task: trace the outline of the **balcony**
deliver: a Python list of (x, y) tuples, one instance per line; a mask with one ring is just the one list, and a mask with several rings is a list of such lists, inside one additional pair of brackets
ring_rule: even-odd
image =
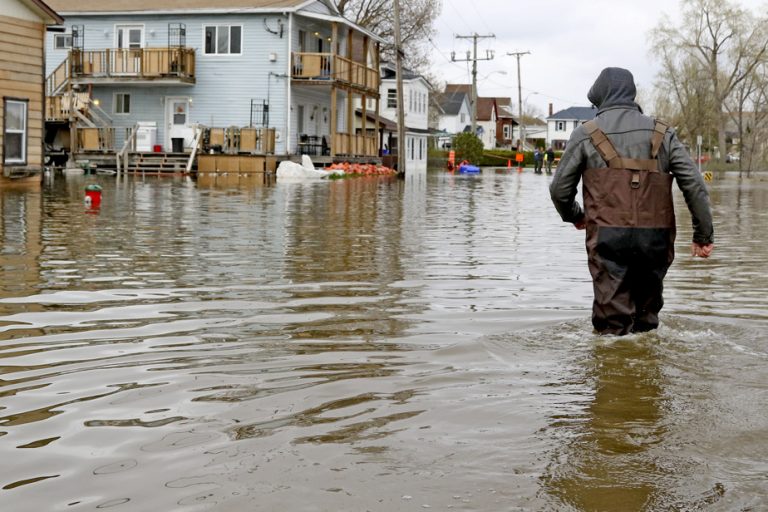
[(331, 53), (309, 53), (295, 52), (292, 57), (292, 78), (297, 82), (304, 81), (315, 84), (327, 84), (332, 82), (337, 85), (342, 85), (373, 96), (378, 95), (379, 87), (379, 75), (378, 71), (363, 64)]
[(69, 56), (52, 75), (55, 81), (54, 88), (69, 79), (74, 83), (88, 84), (103, 83), (139, 83), (173, 85), (187, 85), (195, 83), (195, 49), (179, 47), (161, 48), (82, 50), (70, 50)]
[(375, 136), (357, 135), (342, 133), (336, 133), (333, 138), (334, 147), (336, 155), (365, 156), (377, 156), (377, 140)]

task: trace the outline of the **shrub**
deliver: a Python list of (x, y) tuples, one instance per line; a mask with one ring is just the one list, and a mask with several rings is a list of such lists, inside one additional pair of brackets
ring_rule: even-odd
[(478, 164), (483, 155), (483, 144), (479, 138), (475, 135), (467, 132), (456, 135), (453, 142), (456, 154), (456, 163), (466, 160), (472, 163)]

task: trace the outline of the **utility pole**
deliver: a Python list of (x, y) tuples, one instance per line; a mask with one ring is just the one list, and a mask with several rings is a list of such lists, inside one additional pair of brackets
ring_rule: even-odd
[(477, 58), (477, 45), (478, 39), (495, 38), (494, 34), (482, 35), (476, 33), (467, 36), (456, 35), (456, 39), (473, 39), (473, 51), (471, 57), (468, 50), (466, 59), (455, 59), (455, 52), (452, 52), (451, 57), (453, 62), (463, 62), (472, 61), (473, 65), (472, 70), (472, 80), (470, 105), (471, 109), (471, 126), (472, 132), (476, 137), (477, 117), (477, 60), (492, 60), (494, 56), (493, 50), (486, 50), (486, 58)]
[(403, 54), (401, 46), (400, 17), (400, 0), (394, 0), (394, 28), (396, 59), (396, 80), (397, 102), (398, 135), (397, 144), (397, 171), (399, 175), (404, 176), (406, 171), (406, 154), (405, 127), (404, 104), (402, 76), (402, 60)]
[(519, 121), (520, 147), (517, 151), (524, 151), (525, 141), (525, 126), (523, 120), (523, 111), (521, 87), (521, 79), (520, 60), (523, 55), (531, 54), (529, 50), (524, 52), (508, 52), (507, 55), (514, 56), (517, 58), (518, 93), (519, 113)]

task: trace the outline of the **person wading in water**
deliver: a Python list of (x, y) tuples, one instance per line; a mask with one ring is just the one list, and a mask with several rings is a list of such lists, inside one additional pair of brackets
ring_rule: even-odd
[[(586, 245), (594, 292), (592, 323), (598, 333), (621, 335), (655, 329), (659, 324), (658, 314), (663, 305), (663, 280), (674, 258), (675, 222), (671, 185), (674, 180), (682, 192), (692, 217), (693, 229), (692, 255), (708, 258), (714, 249), (713, 226), (708, 193), (702, 178), (686, 149), (669, 126), (644, 114), (635, 101), (636, 89), (632, 74), (626, 69), (611, 67), (603, 70), (588, 93), (588, 98), (598, 109), (596, 118), (576, 128), (567, 144), (550, 187), (551, 198), (563, 221), (573, 223), (577, 229), (586, 229)], [(583, 207), (575, 200), (578, 182), (583, 179)]]

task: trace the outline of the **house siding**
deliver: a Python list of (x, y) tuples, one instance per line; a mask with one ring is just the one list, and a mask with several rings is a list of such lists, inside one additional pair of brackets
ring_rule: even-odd
[[(35, 21), (28, 21), (24, 6), (13, 1), (4, 0), (0, 2), (4, 14), (0, 16), (0, 182), (4, 181), (3, 174), (5, 170), (4, 138), (5, 116), (3, 98), (23, 100), (27, 102), (26, 149), (26, 164), (12, 167), (25, 167), (29, 170), (40, 170), (43, 163), (42, 138), (43, 126), (43, 60), (45, 25), (39, 18)], [(20, 17), (5, 16), (6, 11)], [(17, 4), (18, 8), (11, 9), (11, 4)]]
[[(84, 25), (84, 50), (97, 50), (115, 47), (115, 27), (122, 24), (144, 26), (144, 47), (168, 47), (168, 23), (184, 23), (186, 27), (186, 47), (195, 49), (196, 83), (192, 85), (164, 86), (99, 85), (93, 87), (93, 95), (102, 101), (103, 108), (112, 117), (116, 130), (116, 146), (121, 146), (124, 140), (124, 127), (129, 127), (140, 121), (156, 122), (158, 127), (158, 141), (166, 141), (164, 98), (168, 96), (189, 97), (192, 101), (189, 112), (189, 122), (218, 127), (245, 126), (249, 124), (251, 99), (261, 102), (268, 99), (270, 103), (270, 126), (282, 133), (277, 138), (276, 153), (285, 153), (286, 107), (285, 79), (273, 77), (270, 72), (280, 75), (289, 73), (288, 40), (287, 32), (281, 37), (266, 30), (265, 25), (275, 27), (279, 18), (287, 27), (287, 17), (280, 15), (266, 15), (180, 16), (142, 16), (140, 20), (127, 16), (85, 17), (69, 16), (66, 21), (66, 30), (69, 34), (73, 25)], [(204, 55), (204, 25), (242, 25), (242, 53), (238, 55)], [(124, 116), (115, 116), (112, 101), (114, 92), (131, 93), (131, 114)], [(67, 50), (53, 49), (53, 37), (48, 37), (47, 75), (51, 73), (67, 56)]]

